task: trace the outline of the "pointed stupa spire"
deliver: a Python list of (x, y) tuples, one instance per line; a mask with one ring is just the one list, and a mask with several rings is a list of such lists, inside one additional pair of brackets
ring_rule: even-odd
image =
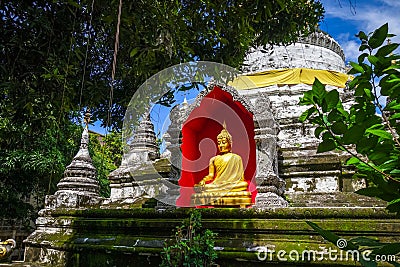
[(74, 191), (79, 192), (90, 195), (99, 196), (99, 183), (96, 178), (96, 169), (93, 165), (88, 149), (89, 139), (88, 125), (90, 121), (90, 110), (87, 110), (85, 114), (84, 120), (86, 125), (82, 133), (80, 148), (78, 152), (74, 157), (70, 165), (67, 166), (64, 172), (64, 176), (57, 185), (58, 189), (56, 193), (62, 191)]
[(159, 157), (159, 148), (157, 144), (156, 137), (154, 130), (154, 125), (151, 120), (149, 112), (146, 112), (143, 116), (141, 121), (135, 133), (131, 147), (131, 152), (137, 152), (141, 153), (143, 152), (148, 154), (149, 159), (153, 160)]
[(130, 145), (130, 149), (128, 153), (124, 154), (121, 164), (117, 169), (113, 171), (109, 174), (108, 179), (111, 181), (111, 198), (120, 198), (119, 193), (114, 194), (114, 191), (112, 187), (112, 184), (119, 184), (122, 182), (131, 181), (132, 171), (138, 166), (143, 163), (158, 159), (160, 156), (159, 152), (159, 148), (156, 142), (156, 136), (154, 132), (154, 125), (151, 120), (149, 111), (142, 116), (142, 119), (136, 129), (134, 134), (132, 143)]
[(185, 94), (184, 99), (184, 100), (181, 105), (180, 110), (187, 110), (189, 106), (186, 96)]
[(87, 108), (85, 114), (84, 113), (84, 118), (85, 128), (88, 129), (88, 126), (91, 120), (90, 119), (91, 115), (90, 110), (90, 108)]

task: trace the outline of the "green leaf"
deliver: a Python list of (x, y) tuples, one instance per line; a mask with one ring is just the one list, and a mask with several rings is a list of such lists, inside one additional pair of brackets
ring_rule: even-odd
[(371, 91), (370, 89), (364, 88), (364, 90), (363, 90), (365, 94), (365, 96), (366, 96), (368, 100), (374, 100), (374, 96)]
[(315, 103), (313, 99), (313, 91), (311, 90), (305, 92), (303, 97), (299, 99), (301, 100), (300, 101), (299, 104), (302, 105), (311, 105)]
[(381, 243), (377, 240), (371, 238), (363, 237), (355, 237), (348, 240), (350, 241), (356, 245), (361, 246), (366, 246), (370, 247), (375, 246), (382, 246), (382, 243)]
[(377, 197), (381, 195), (383, 193), (381, 189), (377, 187), (366, 187), (368, 188), (363, 188), (356, 191), (355, 193), (361, 195), (372, 197)]
[(332, 139), (332, 134), (330, 132), (326, 131), (325, 131), (322, 136), (322, 140), (327, 140)]
[(132, 58), (133, 57), (138, 53), (139, 49), (137, 46), (136, 48), (132, 49), (130, 53), (130, 57)]
[(299, 118), (299, 121), (302, 122), (306, 121), (311, 115), (317, 111), (318, 110), (314, 107), (312, 107), (308, 109), (301, 114)]
[(396, 83), (400, 82), (400, 78), (393, 78), (386, 81), (389, 83)]
[(361, 46), (360, 44), (359, 51), (363, 51), (370, 48), (369, 47), (369, 46), (365, 44), (362, 44)]
[(327, 240), (330, 242), (331, 242), (336, 245), (336, 243), (340, 238), (339, 236), (331, 232), (332, 231), (325, 230), (320, 227), (316, 224), (310, 221), (306, 221), (306, 223), (310, 226), (317, 232)]
[[(384, 110), (391, 110), (400, 109), (400, 104), (397, 104), (399, 103), (395, 100), (393, 100), (386, 105)], [(392, 108), (395, 107), (397, 108)]]
[(364, 136), (357, 141), (356, 146), (356, 151), (361, 154), (364, 154), (369, 153), (372, 148), (374, 148), (379, 140), (379, 137), (375, 136), (376, 135), (373, 135), (369, 136)]
[(374, 253), (377, 255), (398, 255), (396, 254), (400, 253), (400, 243), (390, 243), (392, 244), (388, 244), (378, 249), (374, 250)]
[(385, 139), (392, 139), (392, 135), (388, 132), (384, 130), (376, 129), (368, 129), (367, 128), (366, 133), (370, 133), (377, 136), (381, 137)]
[(317, 153), (321, 153), (325, 152), (330, 151), (336, 148), (336, 143), (331, 139), (326, 139), (318, 145)]
[(396, 200), (391, 201), (386, 208), (391, 212), (399, 212), (400, 210), (400, 199), (394, 199)]
[[(351, 81), (350, 81), (349, 85), (349, 89), (352, 90), (356, 87), (359, 82), (361, 77), (359, 76), (355, 76), (355, 78)], [(350, 71), (353, 70), (352, 68)], [(357, 71), (356, 73), (358, 73)], [(350, 75), (350, 72), (349, 73)]]
[(386, 96), (388, 96), (392, 94), (392, 86), (390, 84), (386, 83), (382, 83), (381, 86), (381, 92), (380, 90), (381, 95)]
[(347, 111), (342, 107), (336, 109), (340, 112), (340, 114), (346, 119), (348, 119), (349, 115), (348, 111)]
[(340, 135), (345, 133), (347, 130), (347, 126), (341, 121), (337, 121), (339, 122), (335, 122), (331, 127), (332, 131), (336, 134)]
[(400, 65), (392, 65), (387, 68), (383, 70), (383, 72), (387, 72), (387, 71), (395, 69), (395, 70), (400, 69)]
[(368, 129), (371, 129), (369, 130), (374, 129), (381, 129), (383, 127), (382, 124), (378, 123), (376, 124), (375, 124), (369, 127)]
[(316, 77), (315, 79), (312, 88), (313, 95), (317, 98), (317, 103), (321, 103), (323, 98), (325, 97), (326, 93), (325, 87)]
[(375, 54), (377, 57), (381, 57), (389, 55), (392, 52), (399, 47), (399, 44), (397, 43), (394, 43), (386, 45), (378, 49), (377, 53)]
[(354, 36), (358, 37), (361, 41), (363, 40), (367, 40), (368, 38), (366, 34), (364, 34), (366, 33), (362, 31), (358, 31), (360, 32)]
[(388, 154), (385, 152), (374, 150), (376, 151), (371, 151), (373, 152), (368, 155), (369, 160), (373, 161), (376, 164), (381, 164), (388, 158)]
[(332, 123), (338, 121), (342, 121), (343, 119), (343, 114), (336, 109), (334, 108), (328, 115), (328, 121)]
[(397, 98), (400, 94), (400, 82), (392, 86), (389, 94), (387, 95), (391, 98)]
[(363, 63), (366, 57), (368, 57), (369, 54), (368, 53), (365, 53), (361, 54), (358, 58), (358, 62), (359, 64)]
[(364, 129), (364, 128), (359, 125), (355, 125), (351, 127), (350, 127), (348, 131), (345, 134), (344, 132), (343, 138), (342, 140), (344, 144), (355, 144), (363, 135), (365, 130)]
[(380, 59), (375, 56), (369, 55), (368, 57), (368, 61), (374, 65), (376, 66)]
[(350, 165), (359, 163), (361, 161), (356, 157), (352, 157), (350, 158), (346, 161), (346, 165)]
[(336, 107), (339, 101), (339, 94), (337, 90), (335, 89), (333, 90), (332, 90), (327, 93), (325, 98), (328, 106), (328, 111), (332, 109), (334, 107)]
[(374, 31), (368, 42), (369, 46), (373, 49), (377, 48), (382, 45), (386, 38), (387, 38), (388, 30), (388, 23), (386, 23), (379, 28)]
[(395, 159), (390, 159), (384, 162), (383, 164), (379, 165), (379, 167), (382, 171), (387, 172), (389, 172), (389, 174), (394, 174), (393, 171), (396, 171), (395, 168), (400, 165), (399, 163), (399, 159), (397, 158)]
[(314, 132), (315, 137), (318, 138), (320, 137), (320, 135), (325, 129), (326, 128), (320, 126), (316, 128)]
[[(335, 245), (337, 245), (337, 241), (342, 238), (339, 237), (339, 236), (332, 232), (328, 230), (323, 229), (316, 224), (310, 221), (306, 221), (306, 223), (310, 226), (323, 237), (327, 240)], [(342, 249), (347, 250), (356, 250), (357, 248), (351, 241), (347, 242), (347, 246), (344, 248)]]
[(350, 64), (355, 71), (356, 72), (350, 72), (352, 73), (348, 72), (351, 74), (362, 73), (364, 73), (364, 69), (358, 64), (354, 62), (350, 62)]
[(355, 90), (354, 96), (363, 96), (364, 94), (364, 88), (360, 86), (357, 86)]
[[(395, 90), (400, 87), (400, 82), (398, 82), (394, 84), (390, 83), (387, 80), (381, 83), (379, 85), (381, 88), (381, 95), (389, 96), (390, 97), (386, 100), (390, 100), (398, 98), (400, 91), (400, 90)], [(381, 79), (381, 81), (388, 77), (390, 76), (388, 74)], [(382, 91), (386, 91), (384, 93), (383, 95)], [(395, 99), (394, 101), (396, 101)]]
[(396, 113), (392, 115), (389, 117), (390, 120), (395, 119), (400, 119), (400, 113)]
[(361, 88), (362, 89), (367, 89), (371, 91), (372, 90), (372, 86), (370, 82), (371, 81), (366, 80), (362, 80), (362, 82), (361, 80), (357, 87), (357, 89)]

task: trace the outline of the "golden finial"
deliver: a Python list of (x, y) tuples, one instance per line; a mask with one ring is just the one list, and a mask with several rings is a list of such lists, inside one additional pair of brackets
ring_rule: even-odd
[(90, 108), (87, 108), (85, 113), (84, 116), (84, 121), (86, 129), (88, 129), (88, 126), (90, 122), (91, 113), (90, 112)]
[(218, 133), (217, 139), (227, 138), (225, 139), (229, 140), (229, 143), (232, 143), (232, 137), (229, 132), (228, 132), (226, 128), (226, 124), (224, 120), (223, 124), (223, 128), (219, 134)]

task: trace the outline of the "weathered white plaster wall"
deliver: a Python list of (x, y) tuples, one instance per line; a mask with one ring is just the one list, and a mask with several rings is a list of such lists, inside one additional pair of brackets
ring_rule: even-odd
[(317, 32), (304, 39), (300, 40), (300, 42), (285, 46), (270, 46), (254, 48), (250, 50), (245, 59), (243, 64), (242, 71), (245, 73), (250, 73), (287, 68), (305, 68), (331, 70), (341, 72), (345, 72), (344, 54), (339, 44), (331, 37), (322, 33)]

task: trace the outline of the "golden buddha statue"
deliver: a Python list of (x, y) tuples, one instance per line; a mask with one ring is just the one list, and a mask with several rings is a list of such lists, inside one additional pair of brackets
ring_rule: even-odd
[(200, 193), (192, 194), (192, 204), (203, 205), (209, 204), (218, 205), (236, 205), (243, 206), (251, 204), (251, 193), (247, 191), (248, 184), (244, 178), (244, 170), (242, 160), (240, 156), (231, 152), (232, 144), (232, 137), (226, 129), (225, 122), (222, 131), (218, 134), (217, 139), (219, 155), (212, 157), (209, 164), (209, 174), (204, 177), (199, 183), (195, 185), (195, 191)]

